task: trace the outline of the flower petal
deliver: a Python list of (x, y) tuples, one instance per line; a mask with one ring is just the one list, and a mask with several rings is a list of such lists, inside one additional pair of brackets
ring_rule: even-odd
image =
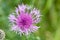
[(36, 26), (31, 25), (30, 27), (30, 31), (33, 32), (37, 31), (39, 29), (37, 28), (41, 28)]

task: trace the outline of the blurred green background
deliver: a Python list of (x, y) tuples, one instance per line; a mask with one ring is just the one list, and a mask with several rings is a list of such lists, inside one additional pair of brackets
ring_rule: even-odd
[[(6, 35), (4, 40), (60, 40), (60, 0), (0, 0), (0, 29), (4, 30)], [(24, 37), (26, 36), (20, 36), (14, 32), (9, 31), (9, 24), (8, 19), (8, 15), (14, 11), (16, 7), (20, 4), (23, 4), (21, 3), (30, 5), (34, 7), (35, 7), (40, 10), (42, 15), (43, 15), (41, 18), (41, 22), (36, 25), (41, 27), (38, 31), (34, 33), (27, 37), (29, 38)]]

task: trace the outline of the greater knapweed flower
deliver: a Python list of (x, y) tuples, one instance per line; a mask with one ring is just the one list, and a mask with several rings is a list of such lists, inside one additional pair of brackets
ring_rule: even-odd
[(20, 34), (24, 34), (27, 35), (31, 33), (32, 32), (33, 32), (37, 31), (39, 27), (35, 26), (35, 23), (36, 25), (39, 21), (40, 23), (40, 18), (41, 14), (40, 16), (40, 11), (35, 8), (33, 8), (30, 6), (22, 4), (23, 5), (18, 5), (18, 8), (16, 8), (15, 12), (11, 14), (10, 14), (8, 18), (9, 18), (10, 22), (12, 25), (11, 26), (11, 30), (12, 30)]

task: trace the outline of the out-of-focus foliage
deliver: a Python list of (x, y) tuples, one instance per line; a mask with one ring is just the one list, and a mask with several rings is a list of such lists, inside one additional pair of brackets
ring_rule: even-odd
[[(60, 40), (60, 0), (0, 0), (0, 29), (4, 30), (6, 35), (4, 40)], [(25, 36), (21, 36), (17, 34), (16, 33), (9, 30), (10, 27), (9, 26), (8, 18), (9, 14), (13, 12), (19, 4), (23, 4), (21, 3), (30, 5), (34, 7), (35, 7), (40, 10), (40, 11), (43, 16), (41, 16), (41, 22), (36, 25), (42, 27), (36, 32), (32, 34), (27, 37)]]

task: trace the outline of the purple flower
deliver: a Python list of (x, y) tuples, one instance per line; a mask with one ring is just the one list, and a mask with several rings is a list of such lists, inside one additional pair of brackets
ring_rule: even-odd
[(35, 8), (33, 8), (30, 6), (22, 4), (23, 5), (18, 5), (18, 9), (17, 7), (15, 13), (10, 14), (8, 18), (9, 18), (9, 20), (12, 25), (11, 26), (11, 30), (12, 30), (20, 34), (20, 35), (23, 34), (27, 35), (31, 33), (32, 32), (33, 32), (37, 31), (39, 27), (38, 27), (34, 25), (38, 23), (39, 21), (40, 23), (40, 15), (41, 17), (39, 10), (38, 10)]

